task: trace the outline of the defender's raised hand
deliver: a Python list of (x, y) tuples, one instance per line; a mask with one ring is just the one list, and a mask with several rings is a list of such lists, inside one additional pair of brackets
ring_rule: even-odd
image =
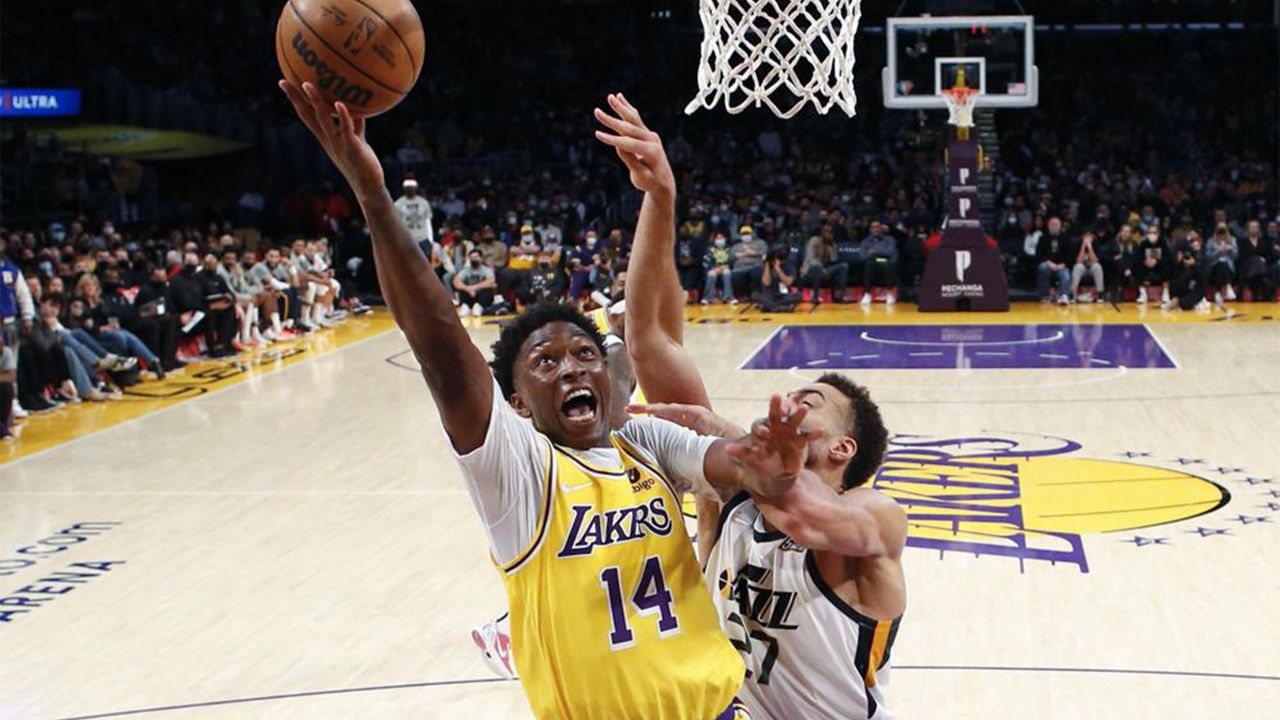
[(309, 82), (299, 86), (289, 80), (280, 80), (279, 86), (289, 99), (301, 121), (312, 132), (358, 196), (368, 192), (381, 192), (385, 186), (384, 173), (376, 154), (365, 139), (365, 118), (353, 116), (343, 102), (337, 102), (330, 105), (323, 100), (318, 89)]
[(788, 414), (783, 412), (783, 398), (775, 393), (771, 399), (768, 417), (754, 422), (751, 433), (725, 446), (726, 453), (737, 460), (749, 477), (743, 481), (752, 492), (766, 496), (784, 491), (792, 483), (803, 468), (807, 457), (808, 443), (821, 437), (821, 430), (801, 428), (808, 411), (807, 406), (800, 406)]
[(617, 134), (596, 130), (595, 135), (600, 141), (613, 147), (630, 172), (630, 180), (636, 188), (646, 193), (671, 197), (675, 196), (675, 179), (658, 134), (648, 129), (637, 110), (620, 94), (609, 94), (607, 100), (613, 115), (597, 107), (594, 111), (596, 119)]

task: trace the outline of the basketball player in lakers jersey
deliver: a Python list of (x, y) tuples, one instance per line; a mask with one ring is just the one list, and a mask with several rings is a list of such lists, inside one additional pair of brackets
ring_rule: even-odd
[[(905, 582), (900, 560), (906, 537), (906, 514), (892, 499), (864, 486), (883, 458), (887, 434), (878, 410), (864, 388), (833, 372), (772, 401), (768, 418), (756, 422), (750, 436), (761, 442), (760, 452), (782, 452), (796, 475), (788, 490), (768, 498), (751, 492), (723, 493), (723, 508), (700, 501), (698, 512), (700, 525), (719, 515), (715, 532), (698, 534), (706, 562), (705, 572), (725, 630), (748, 665), (748, 679), (741, 696), (755, 718), (794, 719), (892, 718), (884, 699), (891, 650), (906, 603)], [(608, 98), (614, 115), (597, 110), (596, 118), (616, 134), (597, 132), (597, 137), (616, 149), (637, 188), (646, 193), (629, 268), (628, 347), (640, 385), (657, 405), (635, 408), (685, 424), (705, 434), (735, 436), (741, 431), (711, 413), (707, 392), (682, 343), (684, 295), (674, 265), (674, 179), (657, 135), (646, 128), (637, 111), (620, 94)]]
[[(627, 408), (629, 404), (644, 404), (646, 400), (636, 381), (630, 358), (625, 347), (624, 338), (625, 300), (620, 301), (591, 310), (588, 316), (603, 336), (614, 400), (607, 411), (611, 429), (621, 428), (629, 418)], [(499, 677), (514, 679), (517, 673), (510, 646), (510, 612), (503, 613), (471, 630), (471, 642), (478, 648), (487, 666)], [(687, 495), (681, 509), (693, 506)], [(691, 513), (684, 512), (686, 521), (691, 518)]]
[(490, 368), (457, 317), (447, 293), (396, 214), (378, 158), (364, 138), (364, 119), (354, 118), (343, 103), (325, 104), (315, 86), (280, 83), (297, 113), (350, 184), (370, 226), (381, 288), (418, 361), (488, 537), (493, 558), (505, 582), (511, 609), (512, 643), (526, 696), (538, 718), (614, 720), (620, 718), (718, 719), (736, 716), (734, 697), (743, 683), (744, 663), (722, 632), (679, 512), (679, 493), (692, 489), (723, 493), (743, 486), (764, 497), (794, 484), (793, 471), (782, 461), (791, 438), (743, 437), (733, 441), (704, 437), (662, 419), (640, 417), (611, 432), (607, 418), (611, 390), (601, 334), (593, 323), (570, 306), (535, 305), (502, 330)]

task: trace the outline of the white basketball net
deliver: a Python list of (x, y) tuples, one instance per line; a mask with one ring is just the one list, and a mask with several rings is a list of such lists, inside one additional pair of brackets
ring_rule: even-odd
[(860, 0), (700, 0), (700, 14), (704, 32), (698, 76), (698, 95), (686, 106), (686, 113), (723, 104), (726, 111), (736, 114), (751, 106), (768, 108), (781, 118), (791, 118), (808, 104), (824, 115), (835, 105), (851, 117), (856, 113), (854, 80), (854, 41), (861, 15)]
[(973, 114), (976, 100), (979, 94), (976, 90), (960, 89), (953, 89), (941, 92), (949, 112), (948, 123), (961, 128), (970, 128), (974, 127)]

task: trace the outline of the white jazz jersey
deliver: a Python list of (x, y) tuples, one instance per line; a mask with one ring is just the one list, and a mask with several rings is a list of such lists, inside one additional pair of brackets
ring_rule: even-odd
[(780, 532), (766, 532), (761, 514), (745, 492), (731, 499), (723, 508), (716, 542), (704, 570), (724, 630), (745, 661), (748, 676), (738, 696), (745, 702), (754, 720), (893, 720), (882, 693), (888, 680), (890, 654), (901, 618), (880, 622), (864, 616), (842, 601), (822, 579), (812, 553)]

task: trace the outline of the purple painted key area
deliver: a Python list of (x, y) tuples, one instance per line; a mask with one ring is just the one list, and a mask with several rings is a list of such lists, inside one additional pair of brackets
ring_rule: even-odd
[(1177, 367), (1144, 324), (1104, 324), (1082, 325), (1039, 324), (1038, 325), (789, 325), (779, 329), (742, 367), (749, 369), (956, 369), (1044, 369), (1173, 368)]

